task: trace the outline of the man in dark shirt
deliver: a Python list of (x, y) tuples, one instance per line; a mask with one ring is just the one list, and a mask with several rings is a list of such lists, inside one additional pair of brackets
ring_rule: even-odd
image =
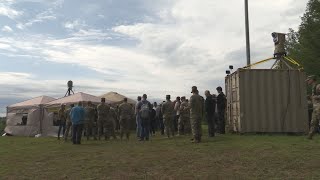
[(222, 93), (222, 89), (221, 87), (217, 87), (216, 89), (219, 95), (217, 97), (217, 102), (218, 118), (218, 125), (219, 133), (224, 134), (225, 134), (225, 116), (226, 102), (226, 98), (223, 92)]
[(209, 90), (206, 90), (205, 93), (206, 98), (205, 103), (205, 109), (206, 117), (208, 124), (208, 129), (209, 137), (214, 137), (215, 135), (215, 121), (214, 117), (216, 105), (216, 102), (212, 95), (211, 95)]

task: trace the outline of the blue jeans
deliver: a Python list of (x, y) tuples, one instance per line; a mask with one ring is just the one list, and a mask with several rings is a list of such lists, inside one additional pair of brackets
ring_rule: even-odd
[(82, 124), (75, 124), (77, 125), (72, 125), (72, 138), (73, 144), (81, 144), (81, 140), (83, 128), (84, 125)]
[(65, 132), (66, 122), (64, 121), (65, 122), (60, 121), (59, 124), (58, 137), (59, 139), (60, 137), (61, 130), (62, 128), (62, 133), (64, 137)]
[(148, 119), (142, 119), (141, 117), (141, 137), (140, 135), (141, 140), (149, 140), (150, 127), (150, 123)]
[(142, 130), (141, 123), (141, 119), (139, 115), (136, 115), (136, 129), (137, 137), (140, 138), (141, 138), (141, 128)]

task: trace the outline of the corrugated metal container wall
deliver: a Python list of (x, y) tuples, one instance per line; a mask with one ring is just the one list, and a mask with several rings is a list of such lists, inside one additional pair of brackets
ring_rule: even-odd
[(273, 133), (286, 132), (300, 133), (309, 131), (308, 130), (307, 96), (305, 78), (306, 80), (305, 73), (297, 70), (245, 69), (238, 69), (236, 72), (226, 77), (227, 112), (227, 128), (231, 131), (243, 133), (254, 132), (269, 132)]

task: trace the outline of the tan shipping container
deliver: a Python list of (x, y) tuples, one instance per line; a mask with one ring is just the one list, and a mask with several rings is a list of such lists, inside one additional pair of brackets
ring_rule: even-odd
[(308, 130), (307, 93), (305, 81), (306, 77), (305, 73), (297, 70), (284, 70), (262, 69), (238, 69), (238, 70), (225, 78), (227, 102), (227, 114), (226, 118), (227, 130), (235, 132), (244, 133), (260, 132), (265, 133), (306, 133)]

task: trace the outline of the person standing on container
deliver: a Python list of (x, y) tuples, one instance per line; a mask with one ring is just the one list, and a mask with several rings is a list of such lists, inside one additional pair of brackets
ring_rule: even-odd
[(199, 91), (198, 91), (196, 86), (193, 86), (192, 89), (191, 93), (193, 94), (190, 98), (189, 106), (190, 108), (190, 119), (193, 137), (193, 143), (199, 143), (201, 142), (202, 130), (201, 125), (201, 121), (203, 117), (203, 101), (200, 95), (199, 96)]
[(219, 95), (217, 97), (217, 102), (218, 118), (218, 127), (219, 133), (224, 134), (225, 134), (225, 117), (226, 101), (226, 97), (222, 91), (222, 89), (220, 86), (216, 88), (217, 91)]
[(311, 125), (308, 137), (308, 139), (312, 139), (316, 131), (318, 130), (320, 117), (320, 83), (319, 85), (316, 81), (316, 76), (312, 75), (313, 76), (309, 76), (306, 81), (307, 81), (308, 85), (311, 85), (312, 87), (312, 96), (313, 108), (313, 112), (312, 116)]

